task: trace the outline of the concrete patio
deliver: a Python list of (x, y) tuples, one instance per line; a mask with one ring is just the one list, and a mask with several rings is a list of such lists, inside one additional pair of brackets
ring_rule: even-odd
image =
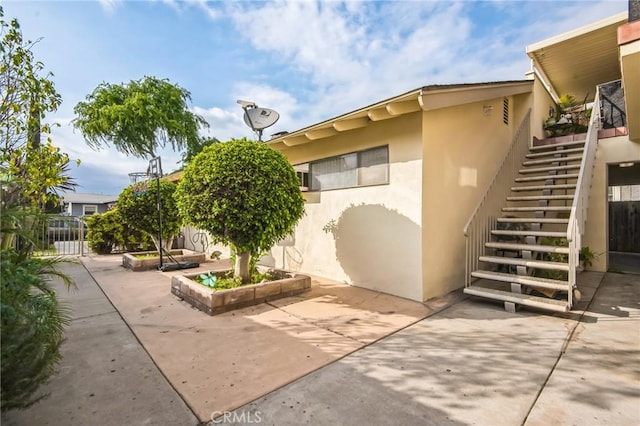
[[(296, 297), (209, 317), (169, 294), (170, 274), (183, 273), (133, 272), (123, 269), (117, 256), (82, 257), (82, 263), (65, 267), (78, 283), (77, 291), (59, 293), (71, 303), (74, 316), (67, 335), (60, 372), (47, 387), (52, 396), (25, 411), (2, 414), (3, 425), (51, 424), (164, 425), (195, 425), (217, 416), (218, 423), (294, 425), (479, 424), (504, 425), (593, 424), (640, 425), (640, 275), (584, 273), (579, 277), (585, 299), (570, 315), (551, 315), (522, 310), (514, 315), (504, 312), (500, 305), (462, 297), (460, 291), (423, 304), (314, 277), (311, 291)], [(201, 269), (225, 268), (225, 262), (206, 263)]]

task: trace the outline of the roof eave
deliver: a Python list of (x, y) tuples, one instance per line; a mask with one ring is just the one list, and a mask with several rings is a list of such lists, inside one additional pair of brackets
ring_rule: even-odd
[(527, 80), (510, 81), (468, 84), (436, 85), (423, 87), (376, 103), (275, 138), (266, 142), (272, 147), (282, 149), (288, 147), (295, 146), (336, 135), (342, 132), (364, 127), (373, 121), (381, 121), (420, 111), (425, 111), (488, 99), (498, 96), (507, 96), (526, 92), (531, 90), (532, 80)]

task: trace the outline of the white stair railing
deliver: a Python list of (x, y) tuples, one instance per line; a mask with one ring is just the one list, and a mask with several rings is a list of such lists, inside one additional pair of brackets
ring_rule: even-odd
[(497, 217), (501, 215), (501, 210), (521, 167), (529, 148), (531, 140), (530, 129), (530, 121), (531, 109), (525, 116), (514, 137), (510, 147), (500, 167), (494, 177), (486, 193), (467, 222), (463, 230), (466, 240), (465, 281), (465, 288), (471, 284), (471, 273), (478, 268), (479, 256), (483, 254), (485, 244), (491, 237), (491, 230), (495, 227)]
[[(567, 239), (569, 243), (569, 284), (571, 289), (576, 288), (576, 273), (579, 263), (579, 255), (581, 248), (581, 241), (587, 217), (587, 210), (598, 142), (598, 134), (600, 127), (600, 101), (599, 88), (597, 88), (588, 129), (580, 170), (577, 182), (567, 229)], [(573, 291), (568, 291), (568, 301), (570, 310), (573, 305)]]

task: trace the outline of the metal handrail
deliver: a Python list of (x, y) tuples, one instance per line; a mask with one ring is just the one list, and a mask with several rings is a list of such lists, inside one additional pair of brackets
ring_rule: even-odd
[[(598, 132), (600, 128), (600, 105), (599, 86), (596, 90), (596, 94), (588, 129), (579, 173), (573, 200), (566, 237), (569, 243), (569, 284), (572, 289), (576, 287), (576, 271), (579, 264), (579, 253), (581, 249), (581, 241), (582, 235), (586, 221), (589, 196), (598, 142)], [(572, 305), (572, 291), (569, 291), (568, 300), (570, 309)]]
[(465, 288), (471, 284), (471, 272), (478, 267), (479, 259), (485, 244), (491, 237), (491, 229), (496, 225), (496, 219), (501, 212), (503, 204), (511, 189), (511, 185), (514, 181), (528, 152), (531, 139), (530, 132), (530, 122), (531, 110), (529, 109), (515, 134), (510, 147), (488, 188), (484, 196), (480, 201), (462, 230), (466, 238), (465, 283)]

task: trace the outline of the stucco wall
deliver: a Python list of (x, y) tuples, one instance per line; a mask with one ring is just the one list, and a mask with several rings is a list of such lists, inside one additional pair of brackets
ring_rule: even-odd
[[(464, 285), (465, 239), (463, 233), (464, 226), (486, 191), (509, 147), (513, 136), (530, 104), (530, 93), (510, 98), (512, 117), (508, 126), (504, 124), (502, 114), (503, 98), (432, 111), (424, 112), (423, 137), (424, 141), (423, 164), (423, 212), (422, 216), (423, 230), (423, 300), (441, 295)], [(488, 115), (486, 107), (493, 107)]]
[(295, 164), (387, 144), (389, 148), (389, 185), (384, 185), (306, 193), (305, 215), (297, 227), (294, 241), (289, 241), (289, 245), (273, 247), (270, 258), (276, 266), (301, 271), (416, 300), (422, 301), (421, 230), (421, 112), (371, 123), (367, 127), (342, 133), (332, 137), (289, 148), (283, 151), (290, 161)]
[(230, 248), (221, 244), (217, 244), (213, 243), (213, 240), (207, 232), (197, 229), (189, 225), (187, 225), (182, 228), (181, 232), (184, 238), (184, 248), (199, 252), (204, 252), (209, 255), (215, 251), (221, 251), (221, 257), (226, 258), (230, 257), (231, 253)]
[(593, 252), (602, 254), (594, 261), (591, 270), (604, 271), (608, 268), (608, 232), (607, 165), (633, 161), (640, 161), (640, 144), (629, 141), (627, 135), (599, 140), (591, 187), (585, 230), (582, 241), (582, 246), (588, 246)]
[[(72, 216), (80, 217), (83, 216), (83, 208), (84, 204), (78, 203), (70, 203), (71, 207), (71, 211), (70, 212)], [(86, 204), (89, 205), (96, 205), (97, 207), (97, 213), (103, 213), (107, 211), (108, 211), (108, 206), (104, 204)]]

